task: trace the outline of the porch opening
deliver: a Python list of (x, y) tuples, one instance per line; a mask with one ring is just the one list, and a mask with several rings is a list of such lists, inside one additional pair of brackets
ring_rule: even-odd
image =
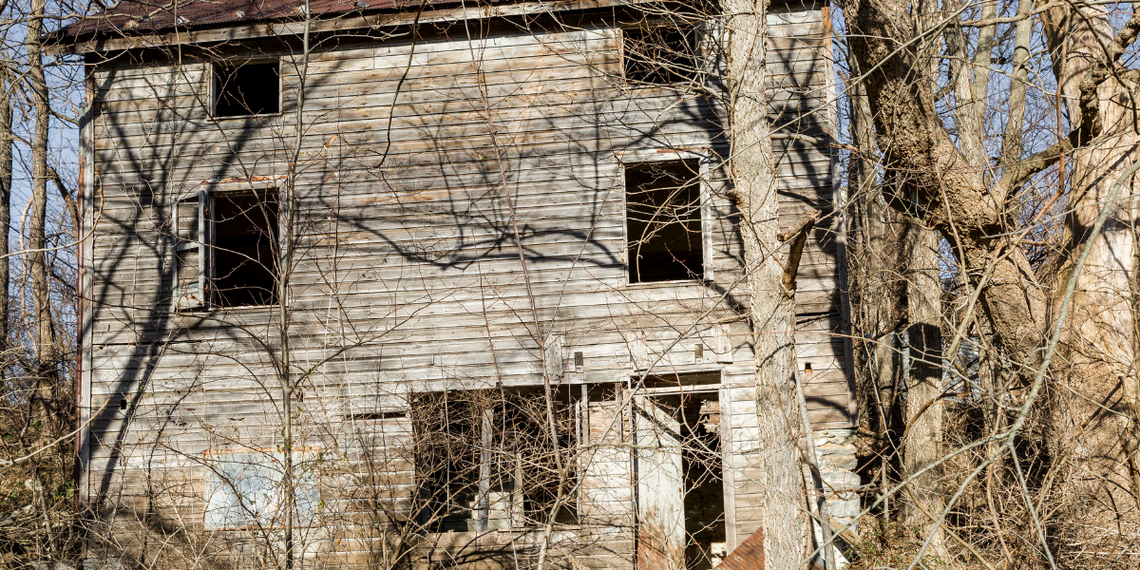
[(553, 523), (561, 525), (577, 523), (577, 501), (574, 493), (578, 475), (573, 459), (580, 423), (578, 401), (570, 397), (567, 389), (552, 395), (557, 433), (552, 437), (547, 419), (545, 396), (535, 390), (517, 389), (512, 391), (486, 390), (428, 393), (416, 395), (410, 408), (414, 434), (416, 486), (414, 510), (418, 513), (419, 525), (427, 532), (486, 532), (492, 530), (543, 528), (557, 503)]

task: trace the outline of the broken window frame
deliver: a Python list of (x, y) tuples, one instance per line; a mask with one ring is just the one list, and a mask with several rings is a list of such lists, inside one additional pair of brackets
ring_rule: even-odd
[[(255, 117), (267, 117), (283, 115), (283, 81), (281, 60), (277, 58), (261, 58), (263, 59), (223, 60), (211, 62), (209, 69), (208, 89), (209, 97), (209, 113), (211, 118), (223, 120), (228, 119), (239, 119)], [(224, 93), (222, 82), (223, 70), (228, 69), (239, 69), (244, 66), (251, 65), (268, 65), (271, 64), (276, 65), (277, 71), (276, 109), (272, 111), (258, 112), (252, 112), (247, 106), (244, 113), (219, 114), (218, 104)]]
[[(714, 228), (714, 213), (711, 200), (713, 194), (710, 182), (710, 176), (715, 166), (715, 154), (709, 149), (701, 149), (690, 151), (677, 151), (670, 149), (647, 149), (618, 152), (616, 156), (621, 164), (623, 212), (623, 222), (622, 226), (623, 244), (622, 252), (625, 269), (626, 285), (635, 287), (702, 282), (710, 282), (715, 279), (713, 248), (711, 241)], [(698, 162), (697, 178), (699, 202), (699, 228), (700, 232), (701, 274), (695, 277), (687, 276), (682, 278), (646, 281), (634, 278), (635, 266), (631, 257), (631, 237), (629, 233), (630, 206), (627, 173), (629, 169), (651, 163), (677, 162), (694, 160)]]
[[(273, 303), (224, 305), (218, 302), (218, 295), (214, 284), (217, 274), (215, 250), (221, 247), (217, 244), (215, 212), (215, 196), (253, 194), (263, 204), (270, 193), (277, 193), (278, 216), (275, 237), (278, 248), (282, 247), (281, 232), (282, 210), (284, 206), (279, 190), (284, 187), (284, 176), (251, 180), (245, 179), (206, 183), (177, 199), (173, 209), (174, 250), (173, 263), (173, 303), (175, 311), (183, 312), (215, 308), (234, 309), (278, 306), (283, 301), (278, 293)], [(190, 252), (197, 252), (197, 279), (189, 284), (183, 284), (184, 259)], [(188, 225), (182, 221), (186, 210), (182, 205), (197, 201), (196, 213), (197, 219), (195, 236), (183, 231)], [(274, 288), (281, 269), (274, 267)]]
[[(180, 311), (201, 308), (210, 304), (208, 283), (209, 265), (207, 259), (209, 248), (205, 245), (209, 240), (208, 206), (210, 193), (204, 189), (199, 189), (179, 199), (174, 208), (175, 245), (174, 250), (174, 293), (175, 309)], [(184, 262), (190, 252), (196, 253), (197, 279), (188, 279), (189, 283), (183, 283)], [(194, 212), (192, 219), (187, 224), (184, 218), (190, 211)], [(189, 207), (192, 202), (197, 206)]]

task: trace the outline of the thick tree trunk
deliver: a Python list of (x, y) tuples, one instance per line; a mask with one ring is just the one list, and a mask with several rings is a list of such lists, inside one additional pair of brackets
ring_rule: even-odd
[(883, 154), (885, 181), (895, 197), (892, 206), (919, 217), (948, 240), (972, 286), (983, 286), (980, 298), (982, 311), (992, 324), (995, 339), (1012, 360), (1032, 366), (1041, 359), (1037, 351), (1043, 337), (1046, 298), (1023, 251), (1016, 246), (1005, 216), (1007, 196), (1002, 188), (989, 185), (983, 172), (966, 160), (944, 128), (934, 102), (929, 66), (920, 60), (914, 40), (916, 32), (906, 0), (869, 0), (861, 2), (845, 2), (843, 6), (850, 30), (849, 43), (861, 69), (872, 70), (865, 80), (870, 106), (874, 112), (877, 143)]
[[(1070, 553), (1059, 557), (1064, 565), (1085, 566), (1133, 549), (1137, 498), (1129, 489), (1140, 486), (1123, 465), (1136, 464), (1134, 451), (1120, 446), (1134, 439), (1138, 392), (1133, 284), (1135, 280), (1135, 208), (1129, 180), (1117, 204), (1106, 204), (1111, 188), (1138, 156), (1132, 101), (1119, 82), (1121, 76), (1135, 82), (1136, 72), (1119, 66), (1119, 58), (1140, 31), (1140, 20), (1133, 18), (1119, 37), (1113, 39), (1104, 8), (1060, 6), (1043, 13), (1059, 85), (1074, 133), (1064, 136), (1052, 158), (1017, 163), (1023, 150), (1011, 140), (1022, 136), (1023, 90), (1012, 90), (1011, 113), (1016, 124), (1008, 125), (1001, 180), (987, 174), (990, 158), (977, 150), (972, 132), (950, 137), (931, 92), (938, 83), (922, 54), (909, 3), (903, 0), (847, 0), (842, 4), (850, 31), (850, 47), (861, 68), (870, 71), (865, 80), (893, 208), (920, 218), (948, 241), (972, 292), (978, 287), (983, 329), (990, 333), (1000, 360), (1014, 376), (1032, 377), (1039, 366), (1049, 298), (1037, 281), (1016, 233), (1017, 191), (1023, 177), (1052, 163), (1075, 145), (1071, 165), (1070, 266), (1080, 252), (1090, 253), (1069, 315), (1051, 315), (1073, 325), (1065, 340), (1070, 368), (1053, 365), (1048, 393), (1055, 395), (1050, 456), (1055, 471), (1030, 483), (1030, 494), (1040, 487), (1065, 504), (1049, 503), (1048, 543)], [(1019, 26), (1014, 79), (1023, 81), (1031, 27)], [(1091, 236), (1088, 232), (1103, 208), (1111, 208), (1103, 235)], [(970, 65), (956, 65), (957, 95), (966, 98), (965, 72)], [(985, 64), (984, 46), (978, 47), (974, 64)], [(1043, 496), (1026, 497), (1027, 504), (1042, 505)], [(956, 101), (964, 114), (971, 111), (966, 101)]]
[(777, 189), (764, 86), (766, 0), (728, 0), (723, 3), (727, 32), (727, 81), (732, 142), (731, 157), (727, 165), (740, 211), (756, 358), (756, 442), (758, 446), (756, 471), (765, 477), (756, 484), (765, 493), (760, 502), (766, 566), (774, 570), (789, 570), (799, 567), (804, 558), (807, 533), (804, 482), (798, 459), (795, 425), (788, 422), (797, 416), (794, 388), (794, 294), (783, 285), (784, 270), (780, 256), (776, 255), (778, 226)]
[[(1111, 190), (1125, 171), (1140, 158), (1140, 139), (1136, 132), (1128, 89), (1111, 76), (1097, 88), (1095, 105), (1081, 107), (1081, 84), (1099, 62), (1107, 59), (1105, 47), (1114, 43), (1109, 15), (1102, 7), (1083, 7), (1076, 11), (1066, 6), (1047, 11), (1043, 17), (1063, 101), (1071, 124), (1081, 124), (1083, 111), (1097, 111), (1103, 134), (1097, 142), (1074, 153), (1071, 175), (1071, 206), (1067, 227), (1069, 267), (1086, 248), (1089, 254), (1074, 293), (1066, 351), (1071, 367), (1054, 393), (1049, 439), (1060, 483), (1053, 495), (1062, 503), (1054, 527), (1059, 561), (1065, 564), (1100, 565), (1119, 555), (1121, 538), (1132, 540), (1140, 530), (1140, 485), (1137, 481), (1140, 405), (1140, 384), (1136, 368), (1136, 306), (1135, 275), (1137, 206), (1131, 180), (1127, 180), (1116, 202), (1108, 203)], [(1105, 207), (1111, 210), (1100, 235), (1089, 235), (1095, 220)]]

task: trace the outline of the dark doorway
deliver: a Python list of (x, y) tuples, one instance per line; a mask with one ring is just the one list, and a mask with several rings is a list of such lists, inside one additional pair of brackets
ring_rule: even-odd
[(704, 570), (713, 568), (710, 552), (715, 543), (723, 543), (726, 539), (723, 469), (720, 440), (721, 416), (719, 402), (715, 397), (709, 398), (692, 397), (686, 401), (683, 411), (682, 434), (684, 441), (682, 465), (685, 476), (686, 493), (684, 500), (686, 536), (686, 567), (691, 570)]
[(659, 395), (639, 397), (636, 406), (638, 457), (637, 469), (639, 504), (638, 553), (639, 561), (646, 566), (671, 570), (704, 570), (714, 568), (712, 553), (726, 540), (726, 521), (721, 442), (721, 416), (718, 393), (713, 392), (679, 395)]

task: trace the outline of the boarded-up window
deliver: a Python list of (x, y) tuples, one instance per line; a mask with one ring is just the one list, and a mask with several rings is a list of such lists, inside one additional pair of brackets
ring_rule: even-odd
[[(252, 451), (225, 454), (209, 458), (207, 464), (210, 470), (207, 480), (207, 504), (204, 520), (205, 527), (210, 530), (240, 528), (267, 528), (278, 527), (284, 519), (285, 510), (289, 508), (285, 484), (283, 454), (276, 452), (262, 452)], [(316, 457), (311, 452), (294, 454), (293, 498), (294, 522), (299, 526), (315, 525), (320, 498)]]
[(254, 63), (249, 62), (233, 65), (215, 64), (213, 75), (213, 91), (214, 95), (213, 108), (215, 117), (235, 117), (265, 114), (274, 114), (280, 112), (280, 69), (277, 61)]
[(702, 278), (704, 273), (701, 222), (700, 164), (698, 160), (676, 160), (647, 162), (626, 166), (625, 174), (627, 230), (627, 251), (631, 283), (653, 282)]

